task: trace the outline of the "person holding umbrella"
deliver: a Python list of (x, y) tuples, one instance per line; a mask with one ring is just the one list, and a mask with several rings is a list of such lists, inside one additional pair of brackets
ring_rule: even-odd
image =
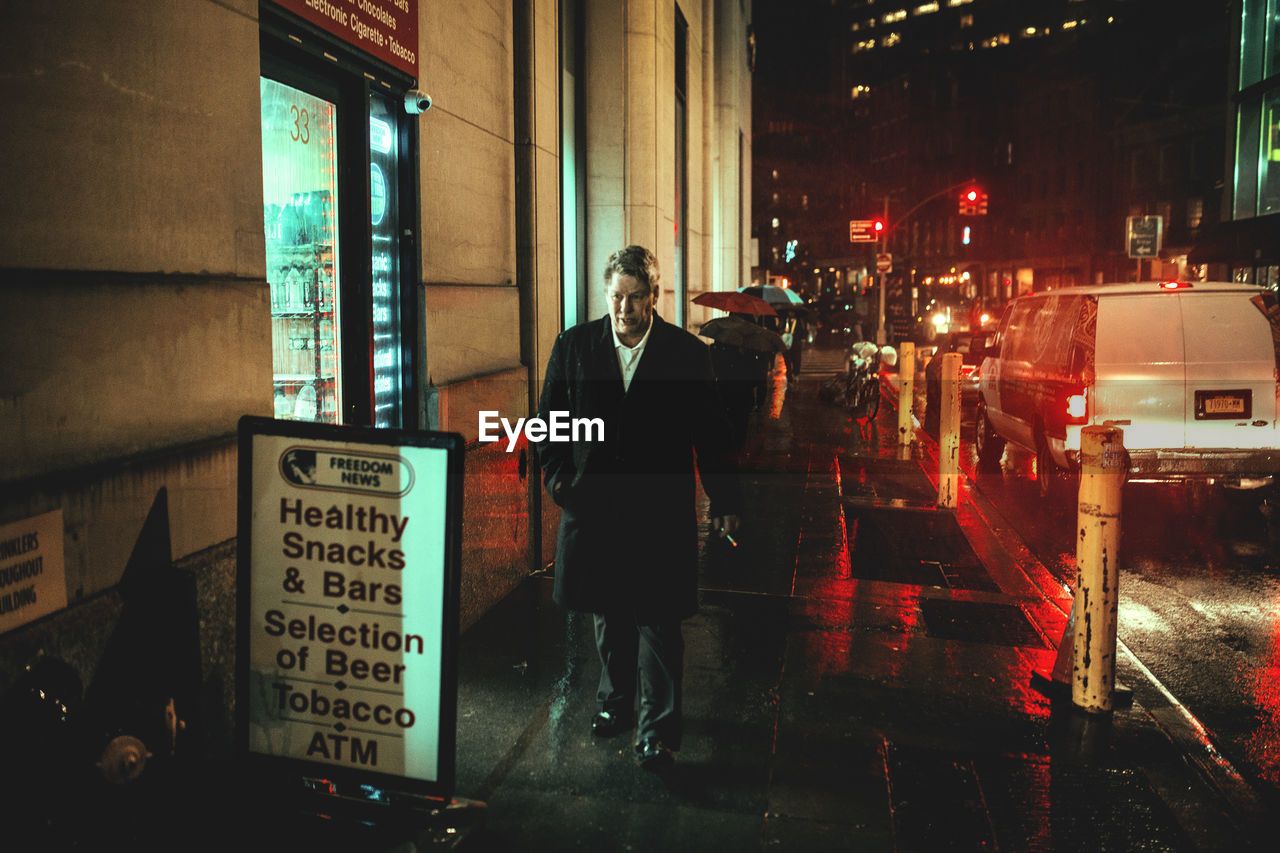
[(788, 383), (796, 380), (800, 372), (804, 345), (807, 338), (806, 330), (808, 309), (802, 297), (791, 288), (772, 285), (751, 285), (739, 289), (739, 293), (759, 297), (775, 309), (777, 316), (771, 327), (776, 329), (788, 347), (783, 355), (786, 364)]
[(747, 315), (776, 316), (776, 310), (761, 298), (738, 292), (708, 292), (694, 298), (693, 303), (730, 311), (729, 316), (708, 321), (700, 330), (700, 335), (712, 339), (711, 350), (712, 360), (721, 394), (732, 429), (732, 446), (739, 452), (745, 443), (750, 412), (757, 406), (757, 390), (765, 386), (775, 353), (785, 353), (786, 345), (778, 334), (751, 321)]

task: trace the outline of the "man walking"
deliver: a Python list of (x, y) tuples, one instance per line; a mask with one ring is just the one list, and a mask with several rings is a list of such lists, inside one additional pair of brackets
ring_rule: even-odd
[(651, 770), (671, 763), (682, 739), (681, 702), (684, 646), (680, 622), (697, 610), (696, 470), (709, 497), (712, 531), (725, 538), (738, 528), (739, 488), (729, 443), (729, 427), (717, 394), (708, 347), (692, 334), (665, 322), (653, 311), (659, 293), (657, 259), (644, 247), (630, 246), (612, 254), (604, 272), (608, 316), (567, 329), (557, 338), (549, 360), (538, 413), (548, 423), (552, 412), (604, 421), (603, 441), (539, 442), (537, 448), (548, 493), (562, 509), (555, 561), (554, 598), (562, 607), (593, 613), (597, 651), (602, 665), (592, 732), (600, 737), (614, 736), (635, 727), (636, 762)]

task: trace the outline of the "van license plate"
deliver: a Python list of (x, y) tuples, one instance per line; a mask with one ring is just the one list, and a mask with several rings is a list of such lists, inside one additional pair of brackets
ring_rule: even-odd
[(1240, 389), (1238, 390), (1208, 391), (1199, 390), (1195, 391), (1195, 416), (1197, 420), (1222, 419), (1247, 419), (1251, 417), (1251, 389)]

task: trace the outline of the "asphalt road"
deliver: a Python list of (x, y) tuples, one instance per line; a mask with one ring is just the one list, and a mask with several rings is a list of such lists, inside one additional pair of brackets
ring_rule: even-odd
[[(1280, 502), (1277, 492), (1214, 490), (1197, 492), (1178, 485), (1128, 484), (1123, 492), (1119, 562), (1121, 569), (1118, 633), (1122, 659), (1127, 649), (1142, 676), (1129, 685), (1139, 697), (1159, 692), (1200, 723), (1219, 753), (1240, 775), (1270, 799), (1280, 797), (1280, 551), (1264, 515), (1269, 506)], [(1037, 494), (1031, 458), (1015, 448), (1007, 449), (999, 472), (975, 472), (972, 445), (972, 410), (966, 406), (961, 453), (980, 492), (994, 504), (1040, 562), (1065, 585), (1075, 585), (1075, 496), (1067, 493), (1046, 501)]]

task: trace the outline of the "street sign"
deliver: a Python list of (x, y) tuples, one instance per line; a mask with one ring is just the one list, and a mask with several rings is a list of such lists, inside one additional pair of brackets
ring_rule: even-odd
[(879, 273), (887, 273), (892, 272), (892, 255), (889, 253), (878, 253), (876, 257), (876, 271)]
[(1143, 259), (1148, 258), (1158, 258), (1161, 250), (1162, 236), (1162, 217), (1157, 215), (1150, 216), (1131, 216), (1126, 219), (1126, 242), (1129, 258)]
[(237, 715), (237, 742), (261, 768), (439, 796), (451, 794), (454, 764), (463, 438), (449, 433), (367, 429), (245, 416), (240, 423)]
[(850, 220), (849, 225), (849, 236), (850, 242), (874, 242), (880, 238), (875, 228), (876, 220)]

